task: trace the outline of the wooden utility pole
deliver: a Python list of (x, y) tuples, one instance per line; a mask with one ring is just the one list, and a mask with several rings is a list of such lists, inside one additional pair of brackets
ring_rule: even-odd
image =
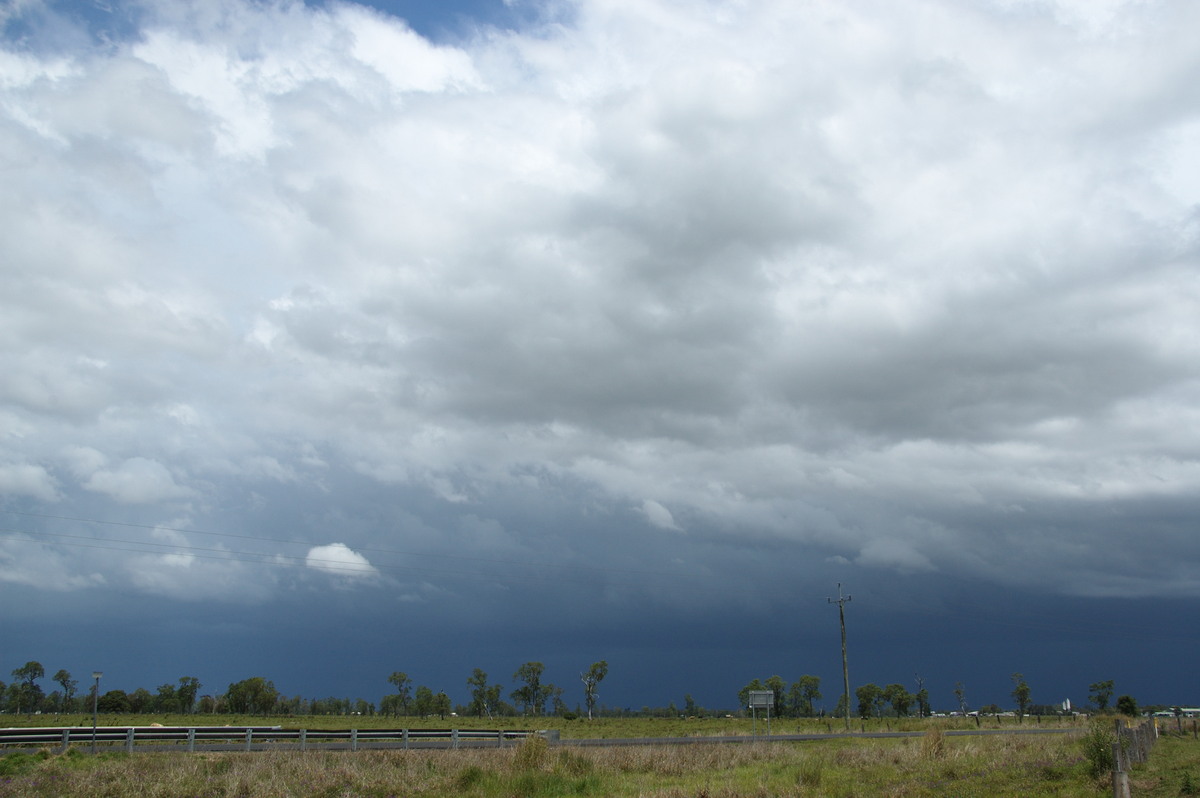
[(847, 658), (846, 635), (844, 612), (844, 605), (851, 600), (851, 595), (842, 596), (841, 583), (838, 583), (839, 595), (837, 600), (830, 598), (826, 599), (828, 603), (836, 603), (839, 608), (839, 616), (841, 631), (841, 637), (843, 672), (845, 712), (845, 731), (850, 732), (850, 699)]

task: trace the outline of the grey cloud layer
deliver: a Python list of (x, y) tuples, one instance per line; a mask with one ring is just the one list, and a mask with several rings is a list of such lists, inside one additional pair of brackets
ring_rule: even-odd
[[(577, 2), (561, 20), (521, 33), (484, 30), (457, 46), (429, 44), (396, 21), (348, 4), (319, 9), (231, 1), (215, 5), (161, 4), (136, 40), (68, 55), (10, 43), (0, 56), (1, 263), (6, 289), (0, 321), (0, 489), (42, 503), (90, 496), (192, 520), (244, 501), (243, 486), (324, 490), (331, 470), (422, 488), (487, 520), (487, 497), (551, 478), (675, 541), (792, 539), (823, 558), (909, 572), (955, 570), (1003, 582), (1035, 579), (1055, 566), (1028, 553), (1035, 544), (1077, 565), (1066, 591), (1195, 595), (1197, 584), (1173, 565), (1198, 553), (1180, 532), (1197, 485), (1198, 226), (1200, 125), (1196, 8), (1181, 1), (1129, 5), (931, 2), (903, 4)], [(313, 544), (344, 545), (333, 531)]]

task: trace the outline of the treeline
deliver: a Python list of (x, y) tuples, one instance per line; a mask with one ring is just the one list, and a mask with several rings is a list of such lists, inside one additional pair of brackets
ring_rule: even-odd
[[(679, 706), (672, 702), (665, 707), (620, 708), (599, 703), (599, 686), (608, 674), (608, 663), (602, 659), (580, 673), (583, 701), (570, 706), (565, 699), (566, 689), (546, 680), (543, 662), (524, 662), (512, 674), (511, 689), (492, 681), (486, 672), (476, 667), (465, 680), (470, 701), (454, 704), (445, 690), (417, 684), (403, 671), (393, 671), (385, 680), (393, 688), (377, 704), (360, 698), (286, 696), (262, 676), (231, 683), (223, 692), (200, 696), (201, 682), (189, 675), (155, 689), (109, 690), (96, 697), (94, 681), (81, 694), (78, 680), (62, 668), (49, 678), (57, 687), (47, 694), (40, 683), (47, 675), (42, 663), (31, 661), (13, 671), (10, 685), (0, 681), (0, 711), (13, 714), (68, 713), (143, 714), (351, 715), (508, 717), (554, 715), (562, 717), (699, 717), (720, 713), (698, 705), (689, 694)], [(915, 692), (899, 683), (862, 685), (853, 690), (849, 714), (862, 718), (929, 716), (934, 713), (923, 679), (917, 676)], [(753, 680), (737, 692), (739, 711), (748, 711), (751, 692), (770, 692), (773, 717), (813, 717), (827, 714), (816, 706), (822, 698), (820, 677), (806, 674), (789, 683), (779, 676)], [(1071, 711), (1070, 704), (1033, 704), (1030, 686), (1021, 673), (1013, 673), (1011, 694), (1017, 716), (1059, 714)], [(1090, 710), (1108, 712), (1115, 691), (1112, 679), (1088, 685)], [(955, 707), (950, 714), (1001, 714), (1006, 711), (994, 703), (971, 710), (962, 681), (954, 684)], [(1113, 710), (1131, 716), (1140, 712), (1137, 703), (1129, 694), (1117, 697)], [(847, 716), (846, 696), (839, 691), (833, 717)], [(1141, 707), (1143, 712), (1166, 707)]]
[(45, 668), (34, 660), (12, 671), (14, 681), (8, 685), (0, 680), (0, 711), (16, 714), (54, 713), (155, 714), (183, 713), (273, 715), (369, 715), (446, 717), (452, 714), (482, 717), (555, 714), (566, 717), (596, 714), (599, 684), (608, 673), (607, 661), (600, 660), (580, 674), (585, 702), (571, 710), (563, 699), (565, 689), (545, 680), (543, 662), (524, 662), (513, 674), (515, 687), (505, 695), (505, 687), (492, 682), (486, 672), (476, 667), (466, 681), (471, 697), (467, 704), (453, 704), (446, 691), (415, 684), (405, 672), (395, 671), (386, 679), (396, 691), (385, 695), (378, 705), (363, 699), (287, 697), (269, 679), (254, 677), (230, 684), (223, 693), (199, 696), (201, 684), (195, 677), (182, 676), (176, 684), (166, 683), (152, 692), (142, 687), (130, 693), (116, 688), (96, 695), (97, 680), (81, 695), (78, 682), (67, 670), (58, 670), (51, 679), (60, 687), (47, 695), (39, 682), (45, 678)]
[(755, 678), (738, 692), (739, 706), (744, 709), (749, 708), (751, 692), (772, 692), (772, 716), (781, 717), (812, 717), (818, 714), (814, 703), (822, 698), (820, 690), (820, 678), (812, 675), (804, 675), (789, 685), (782, 677), (775, 675), (763, 680)]
[(176, 684), (167, 683), (159, 686), (154, 693), (142, 687), (132, 693), (116, 690), (95, 697), (96, 683), (92, 683), (86, 693), (80, 694), (78, 681), (65, 669), (57, 670), (50, 679), (59, 687), (48, 694), (38, 682), (46, 677), (42, 663), (31, 661), (12, 671), (13, 682), (7, 685), (0, 680), (0, 711), (16, 714), (31, 714), (46, 712), (67, 714), (89, 712), (94, 708), (101, 712), (188, 713), (193, 711), (201, 684), (196, 678), (188, 676), (181, 677)]
[[(851, 712), (860, 719), (891, 717), (928, 717), (934, 714), (923, 678), (916, 677), (917, 692), (911, 692), (901, 683), (892, 683), (885, 686), (869, 683), (857, 687), (853, 692)], [(956, 705), (948, 714), (969, 715), (991, 715), (1012, 714), (1021, 719), (1026, 716), (1043, 716), (1068, 714), (1075, 711), (1068, 700), (1058, 705), (1033, 703), (1031, 687), (1021, 672), (1011, 674), (1013, 709), (1007, 710), (994, 703), (985, 704), (973, 710), (968, 702), (964, 683), (956, 682), (953, 689)], [(820, 699), (818, 678), (806, 676), (792, 685), (786, 696), (781, 700), (783, 680), (776, 676), (763, 683), (755, 680), (738, 694), (740, 698), (753, 689), (773, 689), (776, 694), (776, 706), (783, 706), (785, 710), (803, 716), (812, 712), (812, 703), (804, 698)], [(1109, 706), (1116, 688), (1113, 679), (1091, 683), (1088, 687), (1088, 712), (1104, 713), (1111, 711), (1131, 716), (1138, 715), (1138, 703), (1131, 695), (1120, 695), (1111, 710)], [(847, 716), (846, 695), (839, 694), (833, 717)], [(1150, 711), (1152, 707), (1142, 707), (1142, 711)]]

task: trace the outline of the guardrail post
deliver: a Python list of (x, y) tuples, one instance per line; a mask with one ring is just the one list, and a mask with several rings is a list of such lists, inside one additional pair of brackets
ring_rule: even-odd
[(69, 748), (70, 736), (70, 730), (65, 728), (62, 730), (61, 753), (66, 753)]
[(134, 745), (135, 729), (131, 727), (126, 731), (125, 749), (127, 753), (132, 753)]
[(244, 750), (248, 752), (252, 750), (251, 748), (252, 742), (253, 733), (253, 729), (247, 729), (245, 733), (245, 746)]
[(459, 729), (451, 729), (451, 735), (452, 749), (459, 749)]
[(302, 728), (299, 732), (299, 746), (301, 751), (307, 751), (307, 730)]
[(351, 744), (351, 751), (358, 751), (358, 729), (351, 729), (351, 738), (350, 736)]
[(406, 751), (409, 747), (409, 731), (406, 727), (402, 732), (403, 747)]
[(189, 753), (195, 753), (195, 742), (196, 728), (188, 728), (187, 745), (187, 749)]
[(497, 731), (498, 748), (499, 747), (503, 748), (504, 744), (504, 732), (502, 729)]

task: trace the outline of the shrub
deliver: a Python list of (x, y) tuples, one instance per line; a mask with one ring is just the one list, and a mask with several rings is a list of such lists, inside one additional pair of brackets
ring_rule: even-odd
[(1117, 768), (1112, 749), (1117, 740), (1115, 734), (1104, 720), (1093, 723), (1087, 732), (1081, 738), (1081, 744), (1084, 755), (1088, 762), (1088, 773), (1095, 778), (1101, 778)]

